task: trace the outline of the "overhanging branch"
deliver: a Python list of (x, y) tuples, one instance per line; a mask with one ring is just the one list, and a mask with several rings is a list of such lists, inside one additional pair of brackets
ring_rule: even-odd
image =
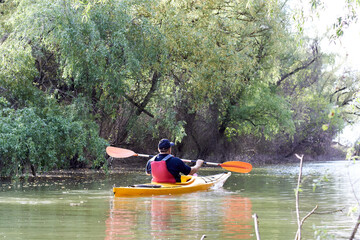
[(126, 95), (124, 95), (124, 98), (127, 100), (132, 104), (138, 108), (138, 111), (143, 112), (152, 118), (154, 118), (154, 115), (149, 112), (148, 111), (144, 109), (130, 97)]
[(125, 99), (126, 99), (132, 104), (137, 107), (136, 114), (138, 116), (143, 112), (152, 118), (154, 118), (154, 115), (147, 111), (145, 108), (149, 102), (153, 94), (156, 90), (157, 89), (157, 85), (161, 75), (156, 71), (153, 74), (151, 81), (151, 86), (148, 92), (143, 100), (140, 104), (136, 102), (130, 97), (126, 95), (124, 95)]
[(299, 67), (288, 73), (282, 76), (281, 77), (277, 82), (276, 85), (278, 86), (282, 85), (280, 84), (289, 77), (302, 70), (306, 69), (317, 60), (318, 56), (315, 56), (312, 60)]

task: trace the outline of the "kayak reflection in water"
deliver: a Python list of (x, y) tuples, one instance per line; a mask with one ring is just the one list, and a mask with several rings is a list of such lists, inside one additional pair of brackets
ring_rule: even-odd
[(171, 148), (175, 144), (167, 139), (162, 139), (159, 141), (158, 148), (159, 154), (150, 159), (147, 163), (146, 168), (146, 172), (149, 176), (151, 174), (153, 178), (151, 182), (162, 183), (172, 183), (181, 182), (180, 173), (187, 175), (192, 175), (196, 173), (202, 165), (204, 161), (199, 159), (196, 162), (195, 166), (191, 167), (188, 166), (180, 159), (171, 155)]

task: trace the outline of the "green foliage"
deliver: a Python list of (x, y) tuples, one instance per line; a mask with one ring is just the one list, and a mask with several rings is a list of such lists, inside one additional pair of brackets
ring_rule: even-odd
[(0, 1), (0, 44), (3, 37), (4, 38), (5, 37), (7, 33), (11, 31), (11, 25), (8, 24), (8, 21), (11, 15), (15, 10), (17, 6), (17, 1), (15, 0), (2, 0), (4, 1)]
[[(230, 133), (230, 128), (227, 129), (229, 134), (244, 134), (248, 135), (251, 134), (265, 137), (267, 139), (281, 132), (294, 133), (294, 129), (295, 129), (289, 104), (283, 98), (266, 88), (259, 88), (254, 91), (250, 90), (246, 91), (245, 97), (246, 100), (242, 102), (237, 106), (233, 106), (232, 112), (230, 113), (233, 120), (230, 125), (230, 126), (234, 124), (235, 128), (234, 127)], [(254, 94), (254, 96), (246, 96), (249, 93)]]
[(32, 56), (32, 50), (30, 46), (26, 45), (26, 41), (22, 41), (6, 41), (0, 45), (0, 55), (3, 56), (1, 60), (0, 83), (2, 87), (6, 90), (5, 94), (12, 101), (17, 101), (19, 105), (24, 105), (26, 100), (37, 101), (37, 89), (33, 85), (33, 79), (36, 73), (36, 69), (34, 65), (34, 59)]
[[(333, 132), (338, 130), (342, 128), (343, 122), (340, 113), (340, 109), (334, 106), (325, 99), (322, 95), (315, 92), (311, 89), (304, 90), (300, 97), (297, 99), (298, 103), (303, 105), (303, 107), (299, 107), (299, 109), (302, 109), (301, 115), (302, 116), (298, 115), (297, 121), (304, 121), (314, 126), (318, 129), (327, 130)], [(326, 129), (324, 129), (323, 125), (326, 125)]]
[(281, 64), (279, 59), (283, 52), (283, 42), (286, 38), (286, 19), (277, 2), (247, 1), (230, 2), (214, 1), (180, 2), (163, 2), (156, 17), (156, 22), (161, 22), (161, 32), (167, 37), (166, 45), (170, 54), (172, 63), (170, 76), (171, 82), (166, 82), (163, 91), (170, 91), (176, 94), (164, 100), (170, 104), (176, 101), (178, 108), (185, 109), (190, 113), (204, 114), (203, 109), (213, 105), (219, 112), (218, 123), (220, 130), (225, 132), (230, 139), (241, 134), (255, 133), (259, 135), (263, 134), (268, 138), (279, 132), (293, 132), (290, 108), (286, 100), (277, 94), (272, 85), (279, 77)]
[(294, 191), (295, 195), (304, 191), (302, 189), (300, 185), (300, 188), (296, 189), (294, 189)]
[(347, 149), (346, 159), (349, 161), (353, 161), (353, 163), (355, 163), (357, 162), (355, 161), (360, 159), (359, 152), (359, 148), (360, 144), (358, 143), (356, 143), (355, 146), (351, 147)]
[[(38, 59), (43, 58), (47, 50), (55, 55), (59, 70), (59, 79), (50, 79), (54, 89), (65, 85), (72, 86), (87, 97), (105, 98), (107, 104), (114, 105), (120, 101), (113, 102), (115, 96), (136, 87), (136, 92), (147, 85), (146, 81), (139, 81), (150, 67), (154, 70), (154, 64), (158, 61), (157, 56), (160, 46), (155, 29), (144, 20), (134, 19), (137, 13), (128, 12), (130, 3), (123, 1), (107, 1), (107, 4), (93, 3), (92, 9), (85, 9), (84, 4), (76, 3), (69, 1), (21, 1), (18, 8), (17, 12), (12, 19), (16, 29), (11, 40), (15, 42), (17, 38), (25, 37), (31, 40), (31, 44), (36, 51), (32, 54)], [(86, 10), (88, 17), (87, 21), (82, 20), (82, 10)]]
[(317, 187), (321, 185), (324, 182), (328, 182), (329, 180), (328, 175), (326, 174), (321, 177), (313, 180), (312, 187), (313, 185), (313, 192), (315, 192)]
[(348, 216), (352, 216), (356, 214), (358, 212), (359, 208), (359, 206), (357, 205), (350, 207), (348, 213), (347, 212)]
[[(114, 115), (118, 105), (123, 102), (122, 95), (152, 110), (154, 117), (148, 124), (148, 128), (154, 130), (151, 135), (157, 135), (159, 127), (152, 128), (151, 126), (165, 126), (168, 133), (175, 138), (180, 140), (185, 136), (182, 119), (174, 120), (177, 112), (168, 109), (185, 108), (190, 112), (201, 114), (207, 106), (216, 104), (219, 111), (219, 126), (225, 129), (229, 137), (251, 132), (264, 135), (268, 138), (279, 132), (293, 132), (290, 109), (286, 101), (270, 88), (279, 76), (280, 62), (275, 59), (282, 53), (281, 39), (286, 35), (284, 17), (276, 2), (266, 3), (255, 1), (242, 1), (236, 4), (230, 2), (224, 5), (222, 1), (206, 2), (169, 2), (145, 4), (141, 1), (132, 2), (120, 1), (93, 2), (47, 1), (20, 1), (17, 13), (13, 18), (13, 23), (17, 31), (12, 37), (13, 42), (22, 35), (31, 40), (32, 47), (37, 50), (32, 53), (36, 59), (42, 59), (48, 51), (56, 55), (59, 72), (56, 82), (51, 80), (51, 91), (75, 88), (75, 92), (85, 97), (94, 104), (92, 108), (101, 114)], [(130, 136), (139, 136), (134, 128), (136, 121), (144, 121), (136, 117), (130, 115), (127, 128)], [(156, 72), (160, 77), (156, 83), (152, 80)], [(156, 112), (173, 112), (173, 114), (156, 114)]]
[[(0, 20), (0, 24), (6, 27), (7, 38), (0, 46), (1, 62), (0, 79), (1, 95), (10, 103), (5, 106), (21, 116), (23, 111), (31, 109), (37, 117), (43, 121), (62, 126), (62, 122), (67, 122), (73, 130), (84, 128), (94, 140), (99, 133), (113, 144), (149, 142), (149, 138), (168, 137), (180, 142), (186, 136), (198, 137), (205, 136), (202, 132), (211, 127), (212, 135), (229, 140), (245, 135), (253, 135), (269, 140), (282, 136), (291, 137), (298, 129), (302, 138), (320, 133), (322, 125), (326, 130), (324, 134), (330, 135), (341, 127), (342, 112), (335, 109), (336, 103), (328, 104), (333, 79), (326, 83), (324, 79), (315, 84), (323, 66), (319, 61), (304, 67), (304, 63), (316, 55), (298, 42), (292, 35), (289, 25), (289, 18), (280, 1), (241, 0), (237, 1), (151, 1), (141, 0), (131, 1), (109, 0), (74, 1), (66, 0), (16, 0), (7, 2), (7, 12)], [(76, 155), (85, 157), (85, 152), (79, 151), (84, 140), (75, 140), (80, 142), (74, 153), (68, 149), (70, 159)], [(100, 143), (94, 145), (92, 155), (101, 152)], [(54, 123), (51, 117), (59, 116), (60, 120)], [(102, 160), (94, 160), (94, 165), (101, 165)], [(101, 128), (97, 132), (94, 122)], [(327, 116), (334, 109), (334, 116)], [(317, 1), (312, 4), (317, 8)], [(341, 97), (336, 99), (347, 101)]]
[[(148, 9), (152, 4), (146, 5), (141, 1), (106, 1), (106, 4), (99, 1), (80, 2), (76, 1), (20, 1), (17, 11), (11, 20), (16, 30), (11, 36), (11, 41), (16, 41), (20, 38), (30, 39), (34, 57), (39, 63), (39, 69), (40, 79), (36, 81), (39, 87), (53, 93), (61, 101), (72, 101), (78, 97), (85, 97), (87, 102), (92, 103), (92, 109), (97, 115), (99, 122), (104, 121), (99, 117), (109, 115), (113, 116), (117, 111), (118, 106), (124, 103), (124, 96), (137, 104), (146, 106), (147, 103), (140, 103), (145, 99), (152, 86), (158, 86), (152, 80), (153, 72), (161, 72), (163, 67), (162, 56), (164, 49), (162, 45), (162, 36), (146, 17)], [(53, 62), (55, 66), (49, 66), (48, 55)], [(86, 21), (82, 18), (86, 12)], [(46, 77), (53, 75), (51, 79)]]
[(98, 129), (97, 125), (88, 121), (80, 121), (68, 114), (63, 114), (53, 109), (46, 111), (33, 108), (25, 108), (16, 110), (8, 108), (2, 108), (0, 111), (0, 154), (1, 176), (10, 176), (15, 174), (19, 174), (27, 167), (33, 166), (39, 171), (45, 171), (55, 169), (71, 167), (70, 161), (75, 160), (79, 162), (86, 162), (90, 157), (94, 157), (94, 166), (101, 166), (105, 161), (103, 150), (107, 143), (98, 137)]
[(333, 235), (335, 234), (330, 234), (328, 229), (323, 227), (317, 227), (314, 225), (313, 224), (314, 234), (314, 239), (319, 240), (324, 239), (328, 239), (328, 240), (332, 239), (336, 239), (337, 238)]

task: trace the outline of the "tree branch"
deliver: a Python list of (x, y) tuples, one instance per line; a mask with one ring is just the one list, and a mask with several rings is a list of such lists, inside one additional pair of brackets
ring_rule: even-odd
[(333, 92), (331, 96), (335, 95), (335, 94), (344, 90), (348, 88), (347, 87), (343, 87), (339, 89), (337, 89), (334, 93)]
[[(140, 105), (136, 112), (136, 115), (140, 115), (144, 110), (145, 113), (145, 108), (149, 102), (153, 94), (156, 90), (157, 88), (157, 84), (159, 80), (161, 75), (156, 71), (153, 74), (151, 82), (151, 86), (147, 94)], [(152, 118), (154, 117), (151, 113)], [(148, 115), (150, 116), (149, 113)]]
[(349, 239), (349, 240), (353, 240), (354, 239), (357, 232), (358, 228), (360, 224), (360, 214), (357, 220), (357, 222), (353, 230), (352, 234)]
[(149, 112), (150, 111), (145, 110), (145, 108), (149, 102), (153, 94), (156, 90), (157, 88), (157, 84), (159, 80), (161, 75), (156, 71), (153, 74), (151, 82), (151, 86), (147, 94), (143, 100), (140, 104), (138, 103), (133, 99), (127, 95), (124, 95), (125, 99), (126, 99), (132, 104), (137, 107), (136, 113), (134, 113), (138, 116), (143, 112), (149, 116), (149, 117), (154, 118), (154, 115)]
[(297, 217), (298, 229), (296, 235), (295, 240), (299, 239), (300, 240), (301, 238), (301, 224), (299, 208), (299, 193), (301, 181), (302, 174), (303, 156), (304, 155), (298, 156), (300, 155), (295, 154), (296, 156), (300, 161), (299, 173), (298, 177), (297, 186), (295, 194), (296, 200), (295, 198), (296, 208), (296, 213)]
[(252, 216), (254, 219), (255, 231), (256, 235), (256, 239), (259, 240), (260, 240), (260, 236), (258, 226), (258, 217), (256, 213), (255, 212)]
[(303, 224), (305, 220), (313, 214), (318, 207), (318, 205), (315, 206), (312, 211), (311, 211), (304, 217), (300, 220), (299, 205), (299, 193), (301, 181), (302, 173), (303, 159), (304, 155), (298, 156), (300, 155), (296, 154), (295, 155), (300, 161), (299, 174), (298, 179), (296, 193), (295, 191), (296, 199), (296, 212), (297, 216), (298, 228), (295, 238), (295, 240), (300, 240), (301, 238), (301, 229)]
[(312, 215), (318, 207), (318, 205), (316, 205), (313, 209), (313, 210), (308, 213), (301, 221), (301, 226), (307, 218), (311, 216), (309, 215)]
[(281, 77), (277, 82), (276, 85), (278, 86), (282, 85), (281, 84), (284, 80), (298, 72), (307, 68), (313, 63), (317, 60), (318, 56), (315, 56), (312, 60), (299, 67), (288, 73), (282, 76)]
[[(139, 109), (142, 107), (137, 103), (130, 97), (126, 95), (124, 95), (124, 98), (129, 101), (129, 102), (135, 106)], [(154, 118), (154, 115), (147, 111), (148, 110), (142, 109), (141, 108), (141, 112), (143, 112), (152, 118)]]

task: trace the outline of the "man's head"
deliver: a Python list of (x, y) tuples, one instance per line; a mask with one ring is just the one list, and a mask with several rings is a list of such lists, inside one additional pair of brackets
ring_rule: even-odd
[(171, 143), (168, 139), (162, 139), (159, 141), (158, 148), (160, 152), (165, 152), (169, 151), (171, 147), (175, 145), (172, 141)]

